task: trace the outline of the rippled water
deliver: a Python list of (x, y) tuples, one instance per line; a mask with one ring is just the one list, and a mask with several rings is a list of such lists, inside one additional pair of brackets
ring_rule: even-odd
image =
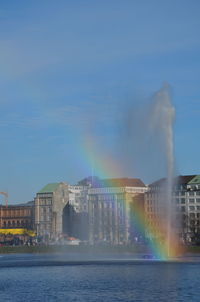
[[(21, 302), (26, 301), (85, 301), (89, 302), (98, 301), (124, 301), (147, 301), (151, 302), (170, 301), (200, 301), (200, 262), (179, 262), (171, 263), (144, 261), (136, 262), (120, 264), (115, 263), (111, 264), (106, 263), (86, 265), (84, 264), (56, 266), (48, 266), (48, 262), (45, 266), (40, 266), (34, 267), (30, 266), (14, 267), (0, 267), (0, 301), (17, 301)], [(16, 255), (0, 257), (0, 262), (10, 261), (12, 262), (22, 260), (34, 261), (50, 259), (53, 256), (36, 256), (38, 257)]]

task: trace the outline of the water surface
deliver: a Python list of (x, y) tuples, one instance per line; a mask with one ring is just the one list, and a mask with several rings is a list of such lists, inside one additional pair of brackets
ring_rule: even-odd
[[(139, 261), (129, 261), (131, 256), (127, 255), (123, 258), (129, 260), (122, 263), (122, 255), (120, 263), (108, 261), (108, 254), (105, 262), (103, 259), (101, 263), (95, 264), (95, 261), (89, 265), (80, 262), (75, 265), (63, 265), (57, 266), (56, 262), (59, 257), (63, 260), (69, 257), (62, 255), (5, 255), (0, 258), (0, 264), (4, 262), (13, 262), (12, 267), (0, 267), (0, 301), (17, 301), (21, 302), (26, 301), (85, 301), (89, 302), (98, 301), (113, 301), (148, 301), (152, 302), (169, 301), (200, 301), (199, 295), (200, 289), (200, 263), (197, 258), (195, 261), (179, 262)], [(43, 265), (33, 266), (24, 264), (32, 262), (43, 262)], [(52, 258), (52, 263), (56, 258), (55, 265), (48, 265)], [(21, 266), (14, 266), (14, 263), (18, 263), (20, 260)]]

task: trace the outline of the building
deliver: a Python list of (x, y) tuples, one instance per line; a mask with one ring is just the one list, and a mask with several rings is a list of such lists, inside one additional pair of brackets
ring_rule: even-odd
[[(187, 175), (185, 176), (179, 176), (173, 179), (172, 194), (170, 202), (171, 212), (171, 220), (172, 228), (173, 232), (177, 233), (180, 239), (185, 242), (189, 242), (196, 241), (200, 234), (200, 175)], [(152, 234), (157, 237), (162, 236), (166, 237), (167, 216), (166, 199), (166, 190), (167, 180), (164, 178), (155, 182), (148, 186), (148, 190), (145, 194), (145, 214), (147, 229), (146, 236), (152, 236)], [(151, 234), (147, 233), (150, 228), (152, 230)]]
[(33, 230), (34, 228), (34, 203), (32, 202), (28, 202), (28, 203), (13, 205), (5, 206), (1, 205), (0, 208), (0, 228), (3, 229), (9, 229), (24, 228), (29, 230)]
[[(181, 207), (181, 211), (182, 215), (181, 214), (182, 222), (182, 236), (185, 240), (186, 241), (200, 243), (200, 175), (197, 175), (191, 179), (187, 182), (185, 193), (181, 194), (181, 199), (177, 194), (177, 200), (176, 201), (179, 207)], [(185, 199), (185, 205), (184, 202), (184, 197)]]
[(35, 199), (35, 223), (37, 235), (42, 236), (48, 239), (53, 239), (60, 235), (63, 231), (63, 211), (65, 207), (69, 202), (69, 195), (68, 184), (63, 182), (58, 183), (52, 183), (48, 184), (37, 193)]
[[(133, 208), (134, 200), (138, 199), (138, 195), (143, 196), (146, 191), (146, 186), (140, 179), (118, 178), (111, 179), (99, 180), (92, 187), (88, 189), (88, 202), (89, 224), (89, 240), (91, 244), (102, 243), (117, 244), (129, 244), (133, 240), (132, 223), (132, 217), (131, 217)], [(143, 198), (139, 199), (143, 203)]]
[(88, 186), (74, 185), (69, 185), (69, 203), (73, 208), (76, 213), (87, 212), (88, 212)]
[(68, 205), (64, 208), (63, 213), (63, 233), (70, 237), (73, 237), (78, 238), (82, 240), (88, 240), (88, 186), (74, 185), (70, 185), (69, 188), (69, 201)]

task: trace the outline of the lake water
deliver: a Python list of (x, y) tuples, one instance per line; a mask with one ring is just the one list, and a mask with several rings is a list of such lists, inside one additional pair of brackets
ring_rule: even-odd
[[(119, 256), (105, 255), (105, 258), (99, 261), (100, 257), (85, 256), (84, 261), (80, 261), (80, 255), (41, 255), (32, 255), (4, 255), (0, 257), (0, 301), (43, 301), (47, 302), (52, 301), (88, 301), (86, 302), (101, 301), (105, 302), (128, 301), (169, 302), (176, 301), (200, 301), (200, 263), (198, 257), (187, 261), (169, 262), (164, 262), (144, 260), (132, 260), (131, 255)], [(113, 262), (111, 259), (119, 260)], [(92, 261), (88, 261), (89, 257)]]

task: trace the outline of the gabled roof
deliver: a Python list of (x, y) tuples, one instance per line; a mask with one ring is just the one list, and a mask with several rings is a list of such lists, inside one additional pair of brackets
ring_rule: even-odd
[(196, 176), (192, 178), (189, 182), (189, 184), (200, 184), (200, 175), (196, 175)]
[(38, 193), (51, 193), (55, 192), (58, 187), (59, 187), (60, 183), (50, 183), (48, 184), (41, 189)]

